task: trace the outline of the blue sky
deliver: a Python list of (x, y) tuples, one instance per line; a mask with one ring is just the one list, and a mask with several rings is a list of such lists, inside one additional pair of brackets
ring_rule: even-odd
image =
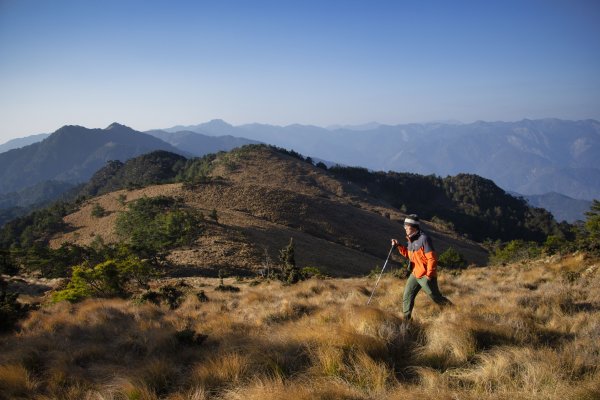
[(528, 118), (600, 119), (600, 0), (432, 1), (323, 0), (235, 1), (21, 0), (0, 0), (0, 141), (55, 130), (67, 123), (102, 128), (116, 121), (140, 130), (200, 123), (219, 117), (235, 125), (256, 122), (284, 125), (298, 123), (325, 126), (332, 124), (359, 124), (372, 121), (390, 124), (444, 120), (476, 121), (517, 120)]

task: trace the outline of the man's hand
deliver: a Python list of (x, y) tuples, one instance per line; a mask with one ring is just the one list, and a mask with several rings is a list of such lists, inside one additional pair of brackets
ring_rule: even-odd
[(391, 239), (391, 245), (394, 247), (398, 246), (399, 243), (398, 242), (396, 239)]

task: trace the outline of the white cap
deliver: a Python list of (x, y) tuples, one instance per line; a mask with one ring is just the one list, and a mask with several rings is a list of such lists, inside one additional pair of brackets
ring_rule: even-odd
[(420, 226), (420, 224), (418, 216), (414, 214), (410, 214), (412, 215), (407, 216), (404, 221), (404, 225), (411, 225)]

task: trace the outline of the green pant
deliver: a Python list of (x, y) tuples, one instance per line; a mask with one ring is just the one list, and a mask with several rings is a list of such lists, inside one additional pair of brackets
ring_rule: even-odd
[(417, 278), (411, 273), (404, 288), (403, 301), (403, 311), (405, 319), (410, 319), (414, 305), (415, 298), (420, 290), (423, 289), (428, 296), (437, 304), (443, 306), (452, 304), (448, 299), (441, 294), (437, 284), (437, 279), (433, 278), (429, 279), (425, 276)]

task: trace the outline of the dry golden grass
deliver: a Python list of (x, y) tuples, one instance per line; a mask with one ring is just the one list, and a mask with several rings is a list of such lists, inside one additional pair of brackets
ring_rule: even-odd
[(37, 384), (31, 377), (30, 373), (26, 368), (21, 365), (9, 365), (0, 365), (0, 392), (7, 398), (25, 396), (30, 393), (35, 392)]
[[(456, 305), (442, 310), (422, 294), (418, 295), (413, 322), (402, 321), (400, 309), (404, 281), (389, 276), (383, 277), (370, 307), (365, 305), (375, 280), (366, 278), (310, 280), (289, 287), (271, 280), (256, 286), (226, 278), (225, 282), (242, 288), (238, 293), (215, 291), (218, 279), (188, 278), (188, 296), (177, 309), (122, 300), (90, 300), (74, 305), (63, 303), (41, 307), (21, 323), (20, 331), (0, 337), (0, 398), (123, 399), (382, 399), (600, 399), (600, 275), (597, 261), (580, 257), (567, 257), (510, 266), (470, 269), (457, 273), (441, 273), (440, 288)], [(179, 332), (207, 335), (205, 341), (195, 342)], [(202, 303), (194, 294), (202, 288), (210, 300)]]

